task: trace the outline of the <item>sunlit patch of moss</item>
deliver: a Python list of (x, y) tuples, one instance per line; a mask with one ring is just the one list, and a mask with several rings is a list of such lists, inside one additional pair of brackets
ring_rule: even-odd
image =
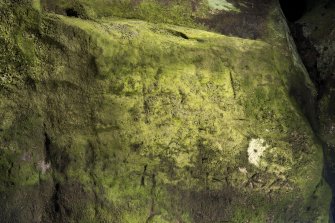
[(33, 8), (39, 11), (41, 11), (41, 0), (32, 0), (32, 4)]
[(234, 11), (239, 12), (239, 11), (234, 5), (230, 3), (225, 0), (208, 0), (209, 7), (212, 9), (217, 10)]

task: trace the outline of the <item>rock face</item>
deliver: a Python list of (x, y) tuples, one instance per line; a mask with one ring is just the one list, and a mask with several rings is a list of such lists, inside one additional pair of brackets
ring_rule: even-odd
[[(322, 148), (305, 116), (315, 103), (316, 90), (298, 56), (277, 2), (247, 1), (243, 4), (232, 1), (169, 1), (158, 0), (128, 1), (45, 1), (5, 0), (0, 2), (0, 107), (0, 218), (2, 222), (198, 222), (327, 222), (331, 193), (322, 177), (323, 161)], [(245, 20), (254, 17), (255, 23)]]
[[(318, 95), (316, 103), (316, 124), (314, 127), (315, 131), (323, 142), (326, 160), (326, 177), (334, 192), (335, 186), (335, 170), (334, 166), (335, 160), (335, 79), (335, 41), (334, 43), (335, 35), (335, 1), (331, 0), (321, 0), (313, 4), (302, 18), (301, 18), (290, 25), (297, 43), (298, 50), (316, 88), (318, 92)], [(333, 212), (335, 213), (334, 207)]]

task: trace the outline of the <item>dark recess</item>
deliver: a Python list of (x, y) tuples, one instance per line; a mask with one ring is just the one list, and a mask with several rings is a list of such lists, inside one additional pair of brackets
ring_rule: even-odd
[(60, 188), (60, 184), (58, 183), (56, 183), (55, 186), (55, 190), (54, 195), (52, 201), (53, 201), (53, 205), (54, 211), (56, 214), (60, 213), (59, 197)]
[(50, 161), (51, 157), (51, 153), (50, 149), (51, 141), (49, 136), (45, 131), (44, 136), (44, 145), (46, 158), (46, 162)]
[(79, 15), (79, 14), (75, 9), (71, 8), (67, 8), (65, 11), (66, 15), (70, 17), (77, 17), (78, 19)]
[[(315, 42), (313, 44), (312, 38), (304, 35), (303, 29), (305, 24), (298, 21), (307, 11), (312, 10), (316, 7), (323, 5), (324, 10), (334, 6), (335, 0), (321, 1), (323, 0), (279, 0), (283, 12), (287, 20), (299, 54), (308, 72), (310, 77), (313, 82), (318, 94), (314, 104), (315, 110), (311, 107), (306, 110), (313, 112), (305, 112), (309, 118), (309, 120), (315, 133), (318, 135), (321, 127), (319, 118), (320, 114), (318, 113), (320, 108), (319, 100), (323, 98), (324, 94), (329, 90), (329, 86), (332, 86), (331, 77), (330, 75), (326, 76), (326, 75), (321, 76), (321, 69), (323, 68), (318, 67), (318, 60), (322, 51), (317, 50)], [(329, 223), (335, 223), (335, 174), (333, 165), (335, 154), (335, 147), (323, 142), (324, 158), (324, 169), (323, 176), (332, 189), (333, 196), (330, 208), (330, 212), (329, 215), (330, 219)], [(325, 12), (319, 11), (320, 15), (324, 16)], [(329, 46), (325, 46), (326, 51)], [(299, 100), (304, 104), (306, 102)], [(328, 114), (332, 113), (330, 110)], [(314, 28), (318, 30), (318, 27)], [(298, 97), (302, 97), (299, 94)]]
[(293, 22), (294, 22), (301, 18), (307, 9), (307, 0), (279, 0), (280, 4), (284, 14), (288, 21)]
[(172, 30), (168, 29), (170, 30), (167, 30), (169, 33), (173, 35), (181, 38), (189, 40), (188, 39), (190, 38), (185, 34), (183, 33), (178, 31)]

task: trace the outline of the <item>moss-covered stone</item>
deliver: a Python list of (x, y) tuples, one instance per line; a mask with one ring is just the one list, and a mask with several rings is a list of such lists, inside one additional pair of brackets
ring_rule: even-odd
[(97, 0), (93, 1), (87, 0), (55, 0), (53, 1), (41, 0), (43, 10), (54, 13), (87, 19), (116, 18), (136, 19), (148, 21), (154, 23), (165, 23), (190, 27), (204, 30), (217, 32), (223, 34), (237, 36), (250, 39), (264, 39), (268, 34), (272, 35), (274, 34), (267, 29), (268, 17), (274, 9), (279, 10), (279, 3), (275, 0), (264, 1), (266, 2), (251, 0), (242, 1), (232, 0), (120, 0)]
[[(333, 24), (335, 17), (335, 5), (333, 1), (325, 0), (315, 1), (315, 2), (302, 18), (301, 18), (293, 24), (291, 26), (294, 36), (300, 43), (298, 46), (299, 53), (300, 53), (313, 82), (318, 92), (316, 107), (316, 121), (314, 128), (316, 133), (323, 143), (325, 158), (325, 177), (334, 191), (335, 189), (335, 149), (335, 90), (335, 59), (333, 55), (335, 54), (335, 46), (334, 42), (335, 34), (335, 28)], [(332, 211), (333, 219), (335, 211), (334, 205), (332, 205)]]
[[(79, 6), (88, 13), (81, 18), (60, 15), (57, 10), (75, 2), (54, 1), (54, 14), (41, 11), (37, 1), (12, 3), (5, 1), (0, 8), (7, 20), (0, 20), (0, 40), (5, 43), (0, 68), (2, 77), (13, 76), (16, 81), (1, 82), (0, 162), (1, 216), (9, 222), (82, 222), (240, 222), (248, 220), (252, 222), (327, 222), (330, 192), (322, 177), (323, 160), (321, 147), (299, 105), (308, 100), (302, 94), (307, 93), (313, 98), (313, 88), (285, 33), (284, 24), (275, 27), (273, 18), (281, 18), (278, 10), (273, 10), (266, 23), (266, 30), (275, 29), (273, 35), (266, 34), (263, 40), (253, 40), (224, 35), (199, 29), (182, 17), (181, 26), (171, 25), (169, 21), (151, 22), (158, 18), (171, 19), (192, 1), (185, 1), (180, 5), (170, 2), (167, 7), (177, 8), (170, 15), (160, 14), (161, 3), (146, 1), (139, 3), (145, 20), (137, 20), (111, 17), (91, 16), (97, 9), (122, 12), (118, 5), (98, 8), (88, 1)], [(262, 149), (256, 166), (247, 150), (254, 141), (258, 142), (253, 150)], [(22, 206), (31, 207), (37, 200), (35, 212), (15, 212)], [(7, 197), (11, 194), (26, 194), (30, 199), (14, 200)], [(276, 40), (276, 44), (268, 44), (269, 39)]]

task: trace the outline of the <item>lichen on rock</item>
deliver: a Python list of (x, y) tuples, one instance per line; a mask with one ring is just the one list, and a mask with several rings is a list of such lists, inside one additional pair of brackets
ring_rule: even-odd
[[(322, 150), (299, 106), (299, 99), (309, 100), (313, 90), (299, 61), (294, 61), (294, 49), (286, 39), (285, 28), (275, 23), (280, 16), (275, 3), (267, 5), (267, 16), (264, 25), (266, 35), (258, 38), (245, 38), (223, 35), (200, 25), (188, 13), (199, 15), (209, 5), (199, 6), (194, 12), (182, 11), (194, 1), (184, 1), (181, 5), (171, 1), (117, 1), (121, 4), (105, 6), (104, 1), (84, 1), (42, 1), (41, 10), (35, 1), (2, 2), (0, 9), (0, 39), (3, 52), (0, 63), (2, 78), (12, 74), (16, 82), (3, 82), (0, 91), (0, 106), (3, 110), (0, 126), (0, 209), (0, 218), (7, 222), (243, 222), (309, 222), (327, 222), (330, 190), (322, 177)], [(129, 4), (136, 4), (138, 10), (128, 12)], [(170, 19), (177, 15), (182, 16), (174, 24)], [(164, 6), (172, 10), (161, 15)], [(274, 30), (273, 36), (268, 36), (268, 29)], [(268, 44), (275, 39), (277, 44)]]
[(250, 163), (258, 167), (260, 166), (260, 162), (263, 155), (267, 148), (268, 150), (269, 146), (270, 145), (265, 144), (265, 140), (263, 139), (251, 139), (249, 143), (248, 150), (248, 157), (249, 163)]

